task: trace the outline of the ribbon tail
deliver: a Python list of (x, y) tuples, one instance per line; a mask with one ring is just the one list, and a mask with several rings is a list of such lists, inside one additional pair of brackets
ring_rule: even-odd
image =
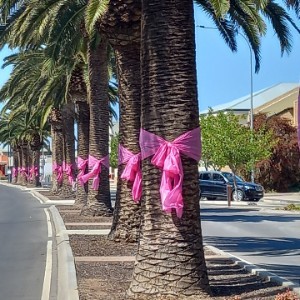
[(136, 173), (136, 175), (132, 188), (132, 195), (133, 199), (137, 204), (140, 200), (142, 195), (142, 176), (140, 171)]
[(93, 179), (92, 187), (94, 190), (98, 190), (99, 188), (100, 180), (98, 176)]

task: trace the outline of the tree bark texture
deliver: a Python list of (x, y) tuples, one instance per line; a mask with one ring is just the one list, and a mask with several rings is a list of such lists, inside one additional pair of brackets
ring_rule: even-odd
[[(75, 111), (73, 102), (69, 102), (64, 105), (61, 111), (62, 115), (63, 129), (63, 136), (64, 140), (63, 145), (64, 149), (63, 150), (63, 161), (65, 164), (72, 165), (73, 174), (72, 179), (75, 180), (75, 144), (74, 127), (74, 123)], [(64, 170), (63, 173), (63, 182), (62, 187), (60, 193), (64, 199), (70, 198), (74, 197), (75, 193), (73, 191), (73, 186), (69, 181), (69, 177)]]
[[(63, 135), (63, 129), (62, 116), (60, 110), (54, 108), (51, 113), (49, 119), (49, 121), (51, 125), (52, 147), (52, 162), (62, 166), (63, 162), (63, 144), (64, 140)], [(58, 181), (58, 177), (56, 172), (52, 172), (52, 193), (58, 193), (62, 187), (62, 183)]]
[(26, 172), (22, 172), (20, 178), (21, 176), (21, 184), (23, 185), (27, 185), (28, 181), (29, 169), (29, 146), (27, 141), (22, 141), (21, 146), (22, 167), (25, 171)]
[[(182, 219), (177, 218), (176, 213), (169, 214), (162, 211), (159, 188), (162, 172), (151, 164), (151, 157), (142, 162), (143, 180), (143, 207), (144, 205), (142, 228), (138, 252), (136, 259), (132, 282), (128, 291), (129, 296), (136, 299), (153, 299), (153, 296), (158, 297), (167, 295), (179, 299), (187, 299), (191, 296), (206, 300), (209, 296), (210, 291), (204, 254), (200, 220), (198, 172), (197, 162), (181, 154), (184, 173), (183, 189), (184, 209)], [(160, 0), (142, 0), (142, 42), (141, 46), (142, 80), (142, 128), (163, 138), (168, 141), (172, 141), (182, 134), (199, 126), (199, 121), (196, 82), (193, 4), (191, 0), (164, 1)]]
[[(138, 139), (140, 127), (140, 100), (141, 94), (140, 67), (140, 46), (141, 12), (141, 0), (126, 1), (112, 0), (109, 2), (107, 11), (99, 23), (99, 29), (102, 35), (104, 34), (108, 39), (115, 51), (117, 68), (120, 109), (119, 130), (119, 142), (125, 147), (136, 154), (140, 152)], [(116, 199), (113, 222), (109, 238), (116, 240), (137, 241), (139, 235), (141, 206), (133, 202), (131, 192), (132, 184), (122, 180), (120, 178), (125, 166), (121, 164), (118, 168), (118, 178)]]
[[(90, 97), (89, 101), (90, 105), (90, 146), (89, 150), (90, 154), (97, 159), (101, 159), (109, 154), (109, 112), (108, 89), (108, 70), (107, 47), (107, 42), (104, 37), (101, 37), (101, 43), (95, 48), (91, 44), (89, 45), (88, 56), (90, 87)], [(110, 196), (109, 175), (109, 169), (102, 165), (101, 166), (101, 173), (99, 176), (100, 182), (98, 190), (94, 190), (92, 187), (92, 178), (89, 182), (88, 197), (87, 206), (82, 210), (82, 214), (96, 216), (112, 216), (112, 209)]]
[[(78, 142), (77, 155), (85, 160), (88, 159), (89, 151), (89, 129), (90, 115), (89, 106), (86, 95), (78, 98), (81, 98), (76, 101), (77, 113), (78, 113), (77, 118)], [(83, 208), (87, 203), (88, 187), (88, 183), (84, 184), (84, 186), (80, 185), (77, 180), (77, 185), (75, 205), (81, 208)], [(87, 166), (84, 173), (87, 173), (88, 168)]]
[[(136, 154), (140, 152), (139, 143), (140, 121), (141, 106), (140, 103), (141, 94), (140, 69), (140, 60), (139, 56), (140, 50), (139, 44), (132, 44), (134, 45), (123, 47), (116, 47), (116, 57), (118, 74), (120, 111), (119, 132), (119, 143), (133, 153)], [(140, 231), (141, 209), (141, 205), (133, 201), (131, 192), (132, 188), (132, 183), (122, 180), (121, 175), (126, 165), (123, 164), (118, 166), (118, 178), (116, 199), (113, 222), (109, 238), (116, 240), (124, 240), (134, 242), (138, 240)]]
[[(19, 150), (18, 146), (14, 146), (16, 147), (13, 147), (13, 167), (16, 171), (17, 168), (19, 170), (19, 168), (21, 165), (19, 159)], [(12, 175), (12, 182), (13, 184), (17, 184), (19, 175), (19, 171), (16, 173), (16, 177), (13, 177)]]

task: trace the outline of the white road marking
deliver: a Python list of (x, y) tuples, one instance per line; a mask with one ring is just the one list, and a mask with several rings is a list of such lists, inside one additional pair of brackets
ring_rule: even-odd
[(29, 193), (35, 198), (42, 204), (44, 204), (42, 200), (35, 195), (34, 196), (33, 192)]
[[(52, 240), (51, 240), (47, 242), (47, 247), (46, 262), (44, 278), (41, 300), (49, 300), (50, 298), (51, 281), (52, 269)], [(43, 208), (46, 215), (47, 223), (48, 238), (52, 238), (53, 235), (52, 230), (52, 226), (49, 212), (47, 208)]]
[(48, 241), (47, 246), (47, 252), (46, 265), (44, 278), (42, 294), (41, 300), (49, 300), (50, 296), (51, 281), (52, 267), (52, 241)]
[(51, 222), (50, 215), (47, 208), (44, 208), (44, 211), (46, 215), (47, 220), (48, 234), (48, 238), (52, 238), (52, 226)]

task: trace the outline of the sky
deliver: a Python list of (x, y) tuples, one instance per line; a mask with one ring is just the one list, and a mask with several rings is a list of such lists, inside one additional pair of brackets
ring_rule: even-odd
[[(238, 51), (233, 53), (225, 43), (217, 30), (196, 27), (196, 55), (198, 98), (200, 111), (206, 110), (209, 107), (225, 103), (250, 94), (251, 87), (250, 80), (251, 76), (250, 69), (250, 52), (248, 44), (242, 37), (238, 36)], [(279, 43), (271, 28), (269, 26), (267, 34), (262, 40), (261, 57), (261, 67), (258, 74), (253, 74), (253, 88), (254, 92), (277, 84), (283, 82), (289, 82), (300, 83), (300, 35), (296, 33), (296, 30), (292, 29), (293, 39), (293, 47), (292, 51), (289, 55), (285, 54), (281, 56)], [(195, 6), (195, 25), (215, 26), (202, 11), (199, 7)], [(6, 69), (0, 69), (0, 87), (7, 79), (10, 71), (7, 67)], [(6, 48), (0, 52), (0, 66), (3, 62), (3, 58), (12, 53)], [(253, 68), (255, 63), (253, 58)]]

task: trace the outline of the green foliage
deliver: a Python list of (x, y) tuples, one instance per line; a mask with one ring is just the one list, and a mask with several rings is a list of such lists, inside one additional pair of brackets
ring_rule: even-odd
[(113, 168), (117, 168), (118, 166), (118, 151), (119, 139), (119, 135), (117, 134), (111, 138), (110, 147), (111, 150), (110, 155), (110, 166)]
[(300, 211), (300, 205), (290, 204), (286, 205), (288, 206), (283, 207), (283, 210), (290, 211)]
[(243, 168), (250, 170), (254, 163), (267, 158), (271, 155), (271, 149), (274, 144), (274, 139), (272, 134), (270, 131), (262, 130), (255, 132), (253, 132), (246, 126), (241, 125), (237, 116), (232, 113), (226, 113), (222, 112), (215, 114), (211, 110), (208, 115), (201, 117), (202, 139), (202, 159), (212, 165), (216, 165), (220, 167), (229, 166), (234, 173)]
[(260, 130), (260, 128), (264, 128), (267, 130), (272, 130), (275, 142), (272, 148), (272, 155), (256, 164), (256, 179), (263, 185), (266, 190), (274, 190), (280, 192), (288, 191), (292, 187), (296, 188), (299, 184), (300, 178), (300, 172), (299, 165), (300, 155), (297, 138), (297, 129), (291, 125), (290, 121), (279, 116), (274, 116), (268, 117), (264, 114), (255, 115), (254, 124), (254, 130)]

